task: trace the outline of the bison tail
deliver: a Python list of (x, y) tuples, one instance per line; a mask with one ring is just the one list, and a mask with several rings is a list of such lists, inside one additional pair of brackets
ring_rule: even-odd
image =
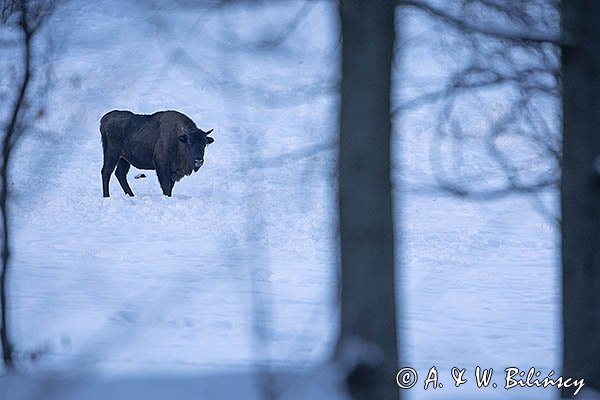
[(101, 139), (103, 151), (103, 155), (106, 156), (106, 152), (108, 151), (108, 147), (107, 143), (108, 139), (105, 125), (102, 122), (100, 128), (101, 135)]
[(101, 139), (103, 150), (106, 150), (107, 142), (106, 144), (107, 140), (106, 135), (101, 126), (100, 131), (101, 129)]

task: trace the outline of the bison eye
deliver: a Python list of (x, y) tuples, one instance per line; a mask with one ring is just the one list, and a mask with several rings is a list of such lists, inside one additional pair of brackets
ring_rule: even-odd
[(189, 143), (188, 138), (188, 136), (186, 135), (181, 135), (177, 137), (179, 138), (178, 139), (183, 143), (187, 144)]

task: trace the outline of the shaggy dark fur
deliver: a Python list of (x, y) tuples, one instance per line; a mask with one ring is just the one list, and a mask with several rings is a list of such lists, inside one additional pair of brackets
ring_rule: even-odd
[(156, 170), (159, 182), (164, 195), (171, 196), (173, 185), (183, 177), (199, 170), (204, 161), (205, 146), (215, 141), (209, 135), (213, 130), (205, 132), (198, 128), (190, 118), (176, 111), (164, 111), (155, 113), (151, 115), (140, 115), (127, 111), (120, 111), (114, 110), (102, 116), (100, 128), (103, 148), (104, 161), (101, 173), (104, 197), (109, 197), (109, 182), (111, 174), (116, 168), (115, 175), (124, 191), (129, 197), (134, 195), (127, 181), (126, 177), (131, 165), (139, 169)]

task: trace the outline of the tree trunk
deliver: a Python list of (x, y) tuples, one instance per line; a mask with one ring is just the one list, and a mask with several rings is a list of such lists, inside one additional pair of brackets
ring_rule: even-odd
[(391, 69), (394, 39), (394, 8), (391, 1), (342, 0), (340, 4), (341, 25), (343, 38), (342, 57), (341, 108), (338, 177), (339, 224), (341, 245), (341, 329), (337, 352), (338, 358), (349, 352), (356, 356), (360, 346), (353, 346), (358, 343), (365, 345), (362, 349), (374, 349), (348, 377), (348, 386), (355, 399), (397, 400), (399, 395), (395, 380), (397, 364), (396, 311), (394, 260), (394, 240), (390, 170), (390, 99)]
[[(562, 214), (562, 272), (563, 294), (563, 377), (584, 378), (587, 387), (600, 389), (600, 176), (600, 53), (600, 1), (566, 0), (562, 2), (562, 17), (563, 107), (563, 157), (561, 190)], [(572, 389), (563, 390), (563, 395), (568, 396), (572, 394)]]

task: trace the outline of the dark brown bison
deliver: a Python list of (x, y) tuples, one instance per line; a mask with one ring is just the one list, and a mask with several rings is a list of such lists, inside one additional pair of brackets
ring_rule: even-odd
[(131, 165), (139, 169), (156, 170), (159, 182), (164, 195), (171, 196), (173, 185), (183, 177), (199, 170), (204, 162), (205, 147), (215, 140), (209, 136), (213, 129), (205, 132), (198, 128), (192, 120), (183, 114), (176, 111), (163, 111), (148, 115), (135, 114), (129, 111), (120, 111), (114, 110), (104, 115), (101, 120), (100, 128), (102, 140), (104, 161), (101, 172), (104, 197), (109, 197), (109, 185), (110, 177), (116, 166), (116, 176), (125, 193), (130, 196), (134, 196), (126, 177)]

